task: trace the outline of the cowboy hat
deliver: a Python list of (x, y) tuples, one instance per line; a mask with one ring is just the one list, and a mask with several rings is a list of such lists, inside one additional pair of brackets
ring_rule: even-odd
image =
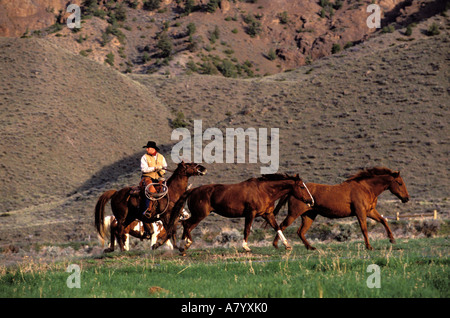
[(148, 144), (142, 147), (145, 148), (153, 148), (157, 151), (161, 150), (156, 146), (156, 142), (152, 141), (148, 141), (147, 143)]

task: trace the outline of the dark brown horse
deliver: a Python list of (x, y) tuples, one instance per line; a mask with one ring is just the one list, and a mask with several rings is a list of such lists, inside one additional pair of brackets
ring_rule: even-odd
[(274, 229), (282, 239), (286, 248), (290, 248), (289, 244), (280, 230), (273, 214), (274, 202), (284, 195), (292, 195), (299, 200), (308, 203), (312, 203), (312, 199), (305, 185), (297, 174), (295, 177), (282, 174), (263, 175), (258, 178), (252, 178), (237, 184), (214, 184), (204, 185), (188, 191), (180, 197), (173, 210), (172, 217), (177, 217), (183, 207), (186, 200), (188, 200), (188, 206), (192, 217), (182, 222), (184, 229), (182, 239), (186, 244), (179, 249), (183, 254), (192, 243), (191, 231), (206, 217), (213, 211), (222, 216), (230, 218), (236, 218), (245, 217), (245, 223), (243, 247), (246, 251), (250, 251), (247, 242), (252, 223), (255, 217), (260, 216), (264, 218)]
[[(359, 222), (364, 238), (367, 249), (372, 250), (368, 237), (366, 218), (368, 217), (383, 224), (391, 243), (396, 243), (393, 235), (386, 221), (379, 213), (376, 209), (377, 197), (386, 190), (388, 190), (395, 195), (404, 203), (409, 202), (409, 195), (404, 182), (399, 171), (395, 172), (383, 167), (375, 167), (375, 168), (363, 170), (352, 176), (342, 183), (337, 185), (327, 185), (312, 183), (308, 183), (307, 186), (311, 193), (315, 202), (314, 206), (308, 206), (301, 201), (294, 197), (287, 195), (281, 198), (273, 214), (276, 215), (284, 204), (288, 201), (288, 215), (280, 225), (282, 231), (301, 215), (302, 223), (297, 232), (307, 249), (314, 250), (314, 249), (305, 238), (305, 234), (318, 214), (330, 218), (342, 218), (356, 216)], [(276, 237), (273, 243), (276, 248), (278, 243), (278, 237)]]
[(206, 168), (196, 163), (187, 163), (181, 162), (171, 176), (167, 181), (168, 192), (166, 196), (159, 200), (155, 210), (152, 213), (151, 219), (142, 215), (141, 206), (141, 199), (139, 195), (131, 195), (132, 187), (126, 187), (118, 191), (114, 190), (107, 191), (99, 198), (95, 208), (95, 225), (100, 236), (104, 238), (104, 212), (106, 203), (111, 199), (111, 205), (112, 211), (117, 221), (117, 225), (114, 234), (117, 239), (121, 251), (124, 251), (125, 235), (125, 228), (132, 222), (137, 219), (148, 223), (157, 222), (160, 218), (163, 222), (167, 232), (169, 228), (176, 226), (177, 219), (171, 219), (170, 216), (173, 207), (179, 198), (186, 190), (188, 183), (188, 177), (193, 176), (204, 175), (206, 172)]

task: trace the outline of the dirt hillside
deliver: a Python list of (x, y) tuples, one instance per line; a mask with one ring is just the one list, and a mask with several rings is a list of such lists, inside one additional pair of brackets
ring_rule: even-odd
[[(405, 28), (375, 37), (359, 45), (292, 71), (262, 78), (238, 79), (193, 74), (183, 76), (127, 75), (58, 47), (45, 39), (0, 39), (0, 119), (1, 123), (0, 180), (1, 193), (0, 246), (32, 244), (40, 242), (63, 243), (97, 240), (93, 225), (93, 209), (98, 196), (105, 190), (139, 182), (138, 161), (143, 143), (156, 136), (171, 167), (171, 123), (178, 113), (182, 113), (188, 129), (193, 132), (193, 119), (202, 120), (203, 128), (217, 127), (225, 134), (226, 128), (280, 128), (279, 172), (298, 173), (307, 181), (331, 184), (340, 182), (360, 168), (380, 165), (401, 171), (412, 199), (406, 206), (387, 192), (380, 197), (379, 212), (391, 216), (397, 211), (422, 212), (436, 209), (441, 213), (448, 213), (449, 141), (449, 17), (438, 15), (422, 22), (413, 28), (411, 36), (405, 36)], [(207, 164), (208, 176), (191, 179), (193, 184), (237, 182), (259, 174), (262, 163), (252, 164)], [(227, 220), (212, 214), (198, 229), (196, 234), (224, 228), (242, 228), (240, 220)], [(434, 23), (440, 33), (433, 36), (426, 35)]]
[(18, 209), (69, 195), (80, 188), (88, 188), (92, 184), (84, 184), (88, 180), (97, 185), (123, 174), (129, 163), (120, 164), (108, 169), (113, 164), (140, 151), (149, 138), (158, 136), (162, 143), (169, 136), (167, 108), (152, 94), (140, 84), (109, 68), (60, 48), (44, 39), (14, 39), (0, 38), (0, 71), (2, 78), (0, 82), (0, 115), (2, 126), (0, 185), (0, 204), (2, 212)]

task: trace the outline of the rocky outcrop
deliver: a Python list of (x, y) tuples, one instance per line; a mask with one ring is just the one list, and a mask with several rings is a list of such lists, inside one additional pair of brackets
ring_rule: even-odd
[[(217, 0), (218, 9), (211, 13), (206, 8), (210, 0), (194, 0), (188, 15), (185, 11), (186, 1), (160, 0), (160, 10), (142, 10), (143, 0), (115, 0), (116, 4), (106, 0), (97, 0), (98, 6), (94, 6), (101, 14), (85, 20), (82, 29), (75, 33), (67, 28), (53, 32), (44, 29), (57, 22), (64, 24), (67, 17), (66, 8), (69, 0), (0, 0), (0, 36), (19, 37), (27, 32), (50, 38), (58, 45), (103, 63), (107, 54), (115, 54), (114, 67), (124, 72), (141, 73), (154, 72), (182, 74), (186, 59), (193, 59), (194, 63), (205, 63), (202, 48), (208, 52), (213, 50), (220, 59), (230, 59), (238, 63), (249, 61), (255, 66), (254, 75), (272, 74), (295, 68), (366, 40), (378, 29), (367, 26), (367, 18), (374, 12), (366, 12), (372, 0), (351, 1), (343, 0), (331, 0), (327, 1), (311, 0), (294, 1), (288, 0), (268, 0), (248, 1)], [(381, 27), (394, 23), (397, 27), (404, 26), (416, 21), (420, 21), (444, 10), (447, 0), (377, 0), (380, 9)], [(160, 66), (156, 47), (158, 35), (161, 30), (166, 30), (173, 43), (174, 62), (169, 66)], [(128, 18), (115, 26), (110, 26), (112, 13), (119, 7), (125, 10)], [(191, 23), (196, 25), (195, 36), (187, 37), (186, 26)], [(211, 32), (217, 28), (220, 32), (220, 41), (209, 41)], [(268, 59), (268, 52), (276, 51), (277, 59)], [(84, 0), (71, 1), (80, 5)], [(145, 47), (147, 56), (143, 64)], [(122, 38), (119, 42), (117, 34)]]
[[(5, 37), (20, 37), (28, 31), (45, 28), (54, 24), (60, 12), (64, 15), (67, 7), (67, 0), (22, 0), (18, 1), (14, 0), (0, 0), (0, 36)], [(69, 1), (72, 3), (80, 5), (83, 0)]]

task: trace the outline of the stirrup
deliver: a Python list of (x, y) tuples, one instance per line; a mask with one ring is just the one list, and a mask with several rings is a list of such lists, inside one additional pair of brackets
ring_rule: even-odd
[(152, 211), (148, 209), (147, 209), (143, 212), (143, 216), (145, 216), (147, 218), (151, 218)]

